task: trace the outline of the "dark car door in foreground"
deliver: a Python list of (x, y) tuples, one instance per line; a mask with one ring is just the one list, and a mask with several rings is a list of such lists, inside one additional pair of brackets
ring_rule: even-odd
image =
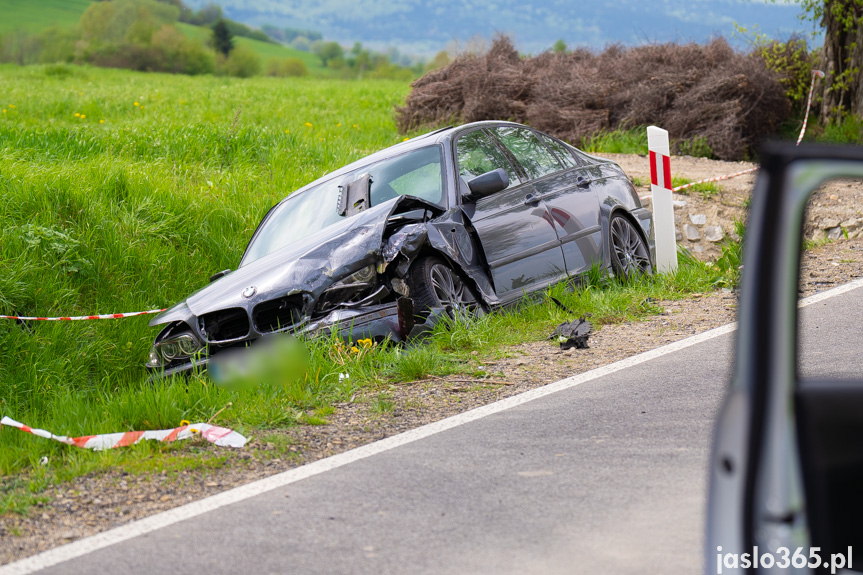
[(761, 168), (753, 193), (746, 239), (735, 373), (729, 394), (719, 414), (710, 464), (710, 488), (705, 556), (705, 573), (854, 573), (863, 571), (863, 380), (804, 379), (799, 375), (797, 352), (798, 284), (804, 208), (809, 195), (824, 181), (840, 177), (863, 178), (863, 148), (775, 144), (764, 148)]
[(474, 201), (463, 201), (464, 210), (478, 234), (492, 277), (497, 295), (504, 302), (515, 299), (524, 293), (551, 284), (565, 276), (565, 264), (559, 240), (546, 206), (530, 183), (525, 182), (487, 134), (480, 129), (462, 135), (455, 141), (459, 175), (465, 181), (491, 170), (502, 168), (508, 173), (510, 185), (507, 189)]
[(536, 192), (548, 208), (552, 223), (561, 242), (567, 271), (571, 276), (580, 273), (601, 260), (601, 239), (600, 210), (598, 197), (591, 185), (592, 181), (590, 174), (578, 165), (574, 157), (560, 144), (556, 154), (541, 140), (541, 136), (532, 130), (507, 126), (490, 129), (521, 165), (528, 176)]

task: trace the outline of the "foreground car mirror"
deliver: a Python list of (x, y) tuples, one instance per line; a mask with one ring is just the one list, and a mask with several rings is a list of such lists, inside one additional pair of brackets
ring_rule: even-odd
[(499, 168), (475, 177), (467, 182), (471, 199), (478, 199), (496, 193), (505, 189), (509, 186), (509, 179), (505, 169)]
[(226, 269), (213, 274), (209, 279), (209, 281), (212, 282), (218, 280), (232, 271), (231, 269)]

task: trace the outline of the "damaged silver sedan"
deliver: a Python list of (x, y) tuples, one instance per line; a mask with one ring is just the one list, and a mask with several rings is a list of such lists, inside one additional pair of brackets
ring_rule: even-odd
[(642, 206), (629, 179), (615, 163), (583, 153), (565, 143), (524, 126), (505, 122), (480, 122), (436, 131), (394, 146), (357, 161), (294, 192), (268, 212), (253, 235), (236, 270), (215, 273), (210, 284), (150, 321), (150, 326), (165, 326), (156, 338), (146, 366), (155, 373), (167, 375), (205, 366), (210, 358), (224, 349), (241, 347), (272, 333), (321, 334), (337, 329), (344, 338), (404, 341), (424, 330), (436, 313), (503, 306), (562, 280), (583, 274), (596, 264), (619, 275), (653, 272), (654, 248), (651, 212)]

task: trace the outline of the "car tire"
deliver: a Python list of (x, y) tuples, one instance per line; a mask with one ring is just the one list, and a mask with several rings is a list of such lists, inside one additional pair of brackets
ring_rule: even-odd
[(476, 308), (478, 301), (473, 291), (466, 283), (460, 274), (451, 268), (449, 264), (441, 258), (433, 256), (418, 259), (411, 267), (406, 278), (406, 282), (409, 289), (409, 296), (413, 301), (415, 313), (424, 319), (432, 308), (444, 308), (453, 317), (469, 314)]
[(653, 269), (650, 258), (650, 252), (641, 234), (628, 218), (619, 214), (612, 216), (609, 222), (609, 243), (611, 264), (615, 276), (629, 278), (643, 274), (653, 274)]

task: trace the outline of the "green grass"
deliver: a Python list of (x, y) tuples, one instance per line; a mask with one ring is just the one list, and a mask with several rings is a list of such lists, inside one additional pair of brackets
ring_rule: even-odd
[(837, 122), (831, 123), (824, 127), (822, 132), (816, 135), (816, 141), (824, 143), (863, 145), (863, 119), (849, 113)]
[(630, 129), (620, 129), (613, 131), (600, 133), (590, 138), (583, 139), (580, 146), (585, 151), (589, 153), (611, 153), (634, 154), (648, 154), (648, 149), (646, 128), (641, 127)]
[[(171, 305), (205, 284), (214, 271), (236, 267), (248, 238), (267, 209), (294, 189), (349, 162), (402, 140), (393, 123), (393, 107), (404, 101), (408, 84), (388, 81), (290, 80), (171, 76), (72, 66), (0, 67), (0, 228), (0, 314), (75, 315), (143, 310)], [(326, 424), (335, 404), (367, 396), (375, 412), (384, 415), (395, 407), (382, 392), (393, 382), (477, 371), (476, 359), (504, 353), (507, 345), (542, 339), (568, 315), (551, 304), (525, 302), (515, 308), (471, 321), (438, 326), (426, 345), (374, 347), (357, 354), (338, 346), (337, 336), (307, 343), (308, 365), (302, 376), (253, 388), (231, 390), (215, 386), (205, 375), (150, 384), (142, 365), (157, 328), (149, 328), (145, 317), (106, 321), (18, 323), (0, 319), (0, 414), (67, 436), (178, 426), (181, 420), (206, 421), (221, 410), (214, 423), (229, 426), (253, 438), (298, 424)], [(227, 453), (213, 446), (144, 444), (102, 453), (88, 452), (6, 428), (0, 434), (0, 476), (20, 478), (17, 488), (4, 479), (1, 510), (25, 513), (45, 486), (83, 474), (111, 469), (135, 473), (224, 466)], [(684, 258), (677, 274), (621, 283), (593, 274), (585, 286), (569, 294), (560, 285), (550, 291), (579, 313), (592, 312), (595, 325), (646, 317), (657, 310), (642, 305), (646, 298), (677, 298), (715, 285), (717, 269)]]
[[(695, 184), (685, 189), (678, 191), (677, 193), (688, 195), (689, 194), (696, 193), (706, 199), (719, 194), (721, 190), (720, 186), (715, 182), (704, 182)], [(672, 176), (672, 188), (692, 183), (692, 180), (679, 176)]]
[(20, 30), (28, 32), (39, 32), (51, 26), (70, 27), (75, 25), (90, 4), (92, 0), (0, 0), (0, 11), (4, 15), (0, 22), (0, 34), (15, 30)]

